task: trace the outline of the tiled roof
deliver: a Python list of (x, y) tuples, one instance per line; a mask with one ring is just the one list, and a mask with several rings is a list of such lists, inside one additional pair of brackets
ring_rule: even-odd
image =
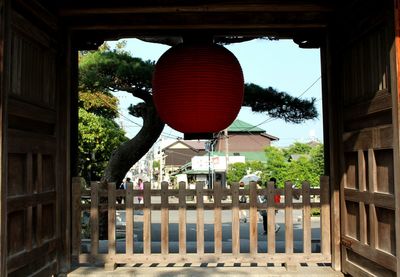
[(252, 125), (241, 120), (237, 119), (228, 127), (228, 132), (238, 132), (242, 133), (253, 132), (261, 133), (265, 132), (265, 130), (258, 127)]

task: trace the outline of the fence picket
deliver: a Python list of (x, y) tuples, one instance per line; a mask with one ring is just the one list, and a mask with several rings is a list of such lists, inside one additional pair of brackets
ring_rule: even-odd
[(258, 223), (257, 200), (258, 197), (257, 192), (257, 184), (254, 182), (250, 182), (250, 216), (249, 214), (250, 220), (250, 231), (249, 229), (250, 235), (249, 233), (250, 239), (250, 254), (254, 256), (257, 252), (257, 242), (258, 238), (257, 221)]
[(98, 253), (99, 241), (99, 211), (98, 207), (99, 203), (99, 197), (98, 193), (99, 185), (97, 182), (91, 182), (91, 198), (90, 217), (91, 239), (91, 256), (99, 254)]
[(151, 253), (151, 187), (149, 182), (145, 182), (144, 184), (143, 199), (144, 203), (143, 214), (144, 214), (143, 219), (143, 251), (144, 255), (150, 255)]
[(180, 182), (179, 185), (179, 254), (183, 257), (185, 256), (186, 252), (186, 183), (184, 182)]
[(199, 254), (204, 254), (204, 206), (203, 187), (204, 183), (202, 182), (197, 182), (196, 185), (196, 191), (197, 211), (197, 226), (196, 224), (197, 252)]
[(267, 202), (268, 208), (267, 206), (268, 231), (267, 229), (268, 237), (268, 253), (270, 254), (274, 254), (276, 250), (275, 249), (276, 245), (275, 238), (275, 224), (276, 220), (275, 215), (275, 208), (274, 197), (276, 193), (274, 185), (274, 182), (268, 182), (268, 195)]
[(116, 252), (116, 238), (115, 234), (116, 222), (116, 190), (115, 183), (108, 183), (108, 253), (111, 254), (115, 254)]
[(321, 212), (320, 217), (321, 223), (320, 221), (321, 227), (321, 253), (324, 255), (330, 255), (331, 249), (331, 244), (330, 221), (330, 216), (329, 193), (329, 176), (320, 176), (320, 198)]
[(292, 187), (292, 183), (290, 182), (285, 182), (285, 252), (291, 254), (289, 253), (293, 253), (293, 209), (292, 204), (293, 206)]
[(310, 198), (310, 184), (307, 182), (303, 182), (302, 185), (302, 191), (303, 213), (303, 249), (305, 254), (310, 254), (311, 252), (311, 219)]
[(161, 185), (162, 192), (161, 193), (161, 251), (162, 255), (167, 255), (169, 251), (169, 220), (168, 199), (168, 183), (166, 182), (162, 182)]
[(221, 186), (220, 182), (216, 182), (214, 185), (214, 249), (215, 247), (214, 252), (218, 255), (222, 253), (222, 223), (221, 202)]
[(81, 187), (84, 183), (84, 179), (75, 176), (72, 180), (72, 203), (71, 207), (73, 212), (72, 213), (72, 223), (71, 221), (72, 229), (72, 258), (75, 262), (79, 262), (79, 257), (81, 245), (81, 216), (82, 211), (81, 206)]
[(240, 217), (239, 202), (239, 184), (234, 182), (231, 186), (232, 210), (232, 253), (234, 256), (238, 256), (240, 252), (240, 221), (239, 215)]
[(126, 209), (126, 231), (125, 229), (126, 237), (126, 254), (133, 254), (134, 250), (134, 218), (133, 213), (134, 215), (133, 204), (133, 183), (130, 181), (127, 185), (125, 201)]

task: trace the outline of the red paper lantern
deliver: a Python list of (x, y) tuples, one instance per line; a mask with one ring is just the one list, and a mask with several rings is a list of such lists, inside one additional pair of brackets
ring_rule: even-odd
[(162, 55), (156, 65), (153, 80), (153, 99), (158, 112), (162, 120), (171, 127), (186, 134), (201, 133), (211, 133), (218, 132), (228, 127), (235, 119), (242, 105), (244, 90), (244, 79), (240, 64), (234, 55), (224, 47), (214, 44), (187, 44), (183, 43), (171, 48)]

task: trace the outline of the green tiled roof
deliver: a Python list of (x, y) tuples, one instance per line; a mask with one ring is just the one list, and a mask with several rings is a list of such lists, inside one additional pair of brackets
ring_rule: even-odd
[(252, 125), (243, 121), (236, 119), (228, 128), (228, 132), (238, 132), (242, 133), (253, 132), (257, 132), (261, 133), (265, 132), (265, 130), (258, 127)]

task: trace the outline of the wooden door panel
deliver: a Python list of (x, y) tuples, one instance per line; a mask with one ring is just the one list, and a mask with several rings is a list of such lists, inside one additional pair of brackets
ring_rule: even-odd
[[(341, 167), (341, 223), (342, 265), (343, 271), (355, 276), (361, 275), (370, 276), (395, 276), (397, 268), (395, 225), (395, 205), (394, 182), (395, 178), (394, 161), (394, 149), (395, 143), (394, 136), (397, 126), (393, 126), (392, 111), (393, 90), (389, 81), (390, 71), (390, 53), (393, 40), (393, 18), (387, 15), (394, 9), (389, 5), (378, 5), (378, 1), (373, 0), (363, 3), (354, 0), (353, 8), (344, 12), (338, 25), (342, 25), (341, 29), (336, 30), (341, 37), (341, 45), (336, 44), (336, 61), (341, 73), (336, 72), (338, 77), (336, 86), (339, 99), (337, 109), (343, 111), (343, 115), (336, 117), (339, 121), (340, 159)], [(367, 10), (368, 4), (377, 8), (373, 11)], [(369, 21), (368, 28), (360, 22)]]
[(58, 80), (56, 58), (56, 42), (37, 23), (32, 15), (27, 16), (14, 11), (11, 17), (11, 55), (10, 66), (11, 70), (8, 109), (8, 140), (7, 217), (8, 244), (7, 251), (7, 276), (40, 276), (56, 274), (58, 270), (58, 256), (61, 248), (59, 227), (60, 219), (60, 187), (57, 172), (62, 164), (59, 160), (58, 155), (59, 140), (58, 133), (59, 107), (57, 103), (60, 93), (56, 90)]

